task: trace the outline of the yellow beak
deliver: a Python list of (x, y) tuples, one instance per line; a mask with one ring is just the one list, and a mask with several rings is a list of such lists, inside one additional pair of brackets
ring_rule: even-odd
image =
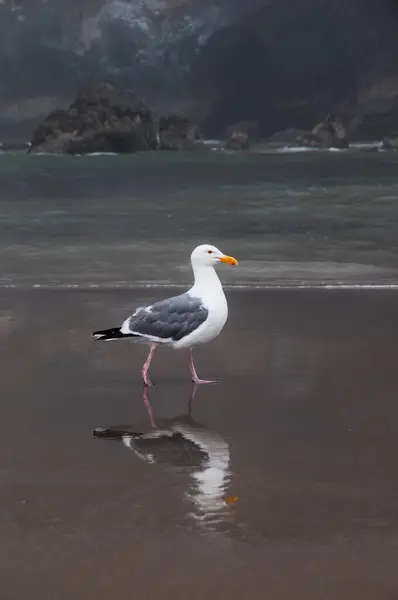
[(225, 255), (221, 257), (218, 259), (222, 262), (226, 264), (235, 266), (238, 265), (238, 262), (234, 257)]

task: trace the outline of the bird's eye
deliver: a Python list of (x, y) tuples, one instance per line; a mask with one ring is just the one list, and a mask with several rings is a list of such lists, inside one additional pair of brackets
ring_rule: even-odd
[(212, 250), (208, 250), (208, 254), (212, 254), (214, 252)]

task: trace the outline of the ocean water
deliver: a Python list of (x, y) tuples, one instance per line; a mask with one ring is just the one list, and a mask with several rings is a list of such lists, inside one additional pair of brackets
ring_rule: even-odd
[(161, 153), (118, 156), (106, 155), (69, 157), (7, 153), (0, 155), (0, 245), (2, 260), (0, 286), (31, 287), (35, 286), (124, 287), (143, 285), (182, 285), (190, 281), (189, 253), (199, 243), (212, 243), (239, 259), (239, 269), (222, 269), (222, 278), (228, 285), (245, 286), (382, 286), (398, 284), (398, 155), (368, 152), (228, 154), (215, 152), (201, 153)]

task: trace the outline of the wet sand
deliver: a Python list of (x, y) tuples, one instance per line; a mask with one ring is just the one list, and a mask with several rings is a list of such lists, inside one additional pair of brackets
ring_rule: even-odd
[[(0, 297), (1, 372), (0, 434), (0, 565), (1, 597), (6, 600), (113, 599), (119, 596), (180, 599), (231, 598), (386, 600), (397, 598), (398, 504), (398, 436), (398, 329), (397, 292), (380, 291), (237, 291), (229, 293), (230, 319), (224, 333), (213, 343), (197, 350), (198, 372), (203, 377), (221, 376), (220, 384), (199, 389), (192, 404), (192, 418), (224, 448), (222, 460), (213, 471), (204, 464), (184, 466), (166, 458), (160, 464), (148, 462), (120, 441), (93, 438), (92, 429), (118, 426), (129, 431), (142, 431), (150, 425), (143, 398), (139, 371), (147, 349), (126, 343), (103, 344), (90, 342), (90, 331), (117, 324), (135, 305), (159, 297), (159, 290), (88, 292), (2, 290)], [(152, 375), (157, 384), (148, 395), (155, 417), (161, 424), (188, 412), (191, 389), (185, 352), (160, 350), (153, 363)], [(223, 501), (231, 495), (240, 499), (231, 505)]]

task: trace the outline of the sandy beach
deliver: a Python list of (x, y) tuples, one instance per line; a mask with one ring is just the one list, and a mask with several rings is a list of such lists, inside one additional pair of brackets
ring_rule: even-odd
[[(192, 405), (192, 416), (206, 430), (214, 431), (224, 442), (228, 458), (210, 494), (202, 480), (203, 469), (147, 463), (119, 441), (92, 438), (92, 429), (119, 426), (138, 431), (148, 426), (148, 414), (142, 399), (140, 368), (147, 349), (127, 343), (101, 344), (89, 340), (92, 329), (115, 325), (136, 305), (169, 293), (169, 289), (124, 291), (2, 290), (0, 297), (0, 316), (2, 401), (0, 405), (1, 450), (0, 549), (1, 597), (6, 600), (41, 599), (107, 600), (122, 595), (144, 598), (245, 598), (355, 600), (393, 600), (398, 586), (396, 559), (398, 540), (397, 513), (397, 366), (397, 293), (385, 291), (229, 291), (230, 318), (224, 333), (213, 343), (197, 350), (198, 369), (204, 377), (221, 377), (220, 384), (199, 388)], [(153, 362), (152, 376), (156, 384), (149, 397), (156, 420), (186, 415), (192, 390), (185, 353), (162, 349)], [(223, 501), (232, 495), (239, 499), (230, 505)]]

